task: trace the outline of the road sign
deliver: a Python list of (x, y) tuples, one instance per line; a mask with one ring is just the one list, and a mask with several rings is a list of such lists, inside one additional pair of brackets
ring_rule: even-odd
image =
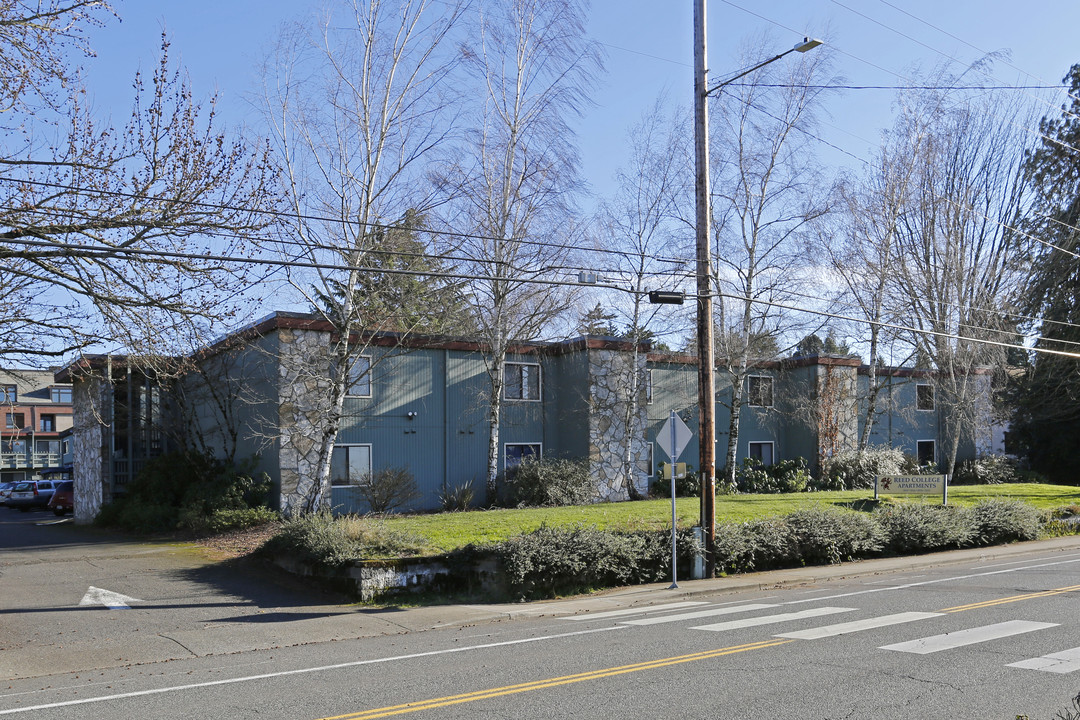
[(673, 462), (680, 456), (692, 437), (692, 432), (684, 422), (675, 413), (671, 413), (670, 417), (666, 420), (657, 433), (657, 442)]

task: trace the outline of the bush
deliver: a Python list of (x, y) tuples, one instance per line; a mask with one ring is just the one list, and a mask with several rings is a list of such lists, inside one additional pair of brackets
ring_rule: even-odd
[(971, 513), (975, 544), (983, 546), (1035, 539), (1039, 534), (1040, 520), (1038, 511), (1032, 506), (1016, 500), (985, 500), (980, 502), (971, 509)]
[(472, 488), (472, 481), (468, 481), (454, 486), (451, 488), (445, 488), (440, 492), (439, 499), (441, 509), (445, 512), (463, 511), (469, 509), (472, 505), (474, 498), (474, 492)]
[(829, 459), (826, 463), (819, 481), (815, 489), (826, 490), (848, 490), (873, 488), (877, 475), (897, 475), (905, 471), (905, 454), (898, 449), (886, 447), (873, 447), (860, 451), (849, 451), (840, 453)]
[(344, 524), (335, 522), (330, 513), (312, 513), (303, 515), (297, 515), (285, 520), (280, 531), (262, 546), (261, 552), (273, 555), (287, 554), (306, 562), (329, 568), (335, 568), (357, 559), (360, 555), (358, 544), (346, 533)]
[(243, 511), (263, 506), (269, 492), (270, 481), (265, 475), (259, 480), (253, 479), (254, 458), (235, 464), (200, 453), (190, 452), (174, 452), (149, 460), (134, 480), (129, 483), (123, 496), (103, 508), (96, 521), (100, 525), (120, 527), (133, 532), (150, 532), (186, 529), (201, 532), (210, 532), (210, 518), (221, 511)]
[(1025, 480), (1019, 471), (1016, 460), (1008, 456), (996, 454), (987, 454), (974, 459), (966, 460), (959, 465), (949, 483), (956, 485), (1017, 483)]
[(888, 550), (897, 554), (925, 552), (970, 547), (973, 543), (975, 532), (969, 511), (953, 506), (946, 506), (917, 503), (903, 503), (878, 510), (875, 514), (885, 533), (885, 543)]
[[(695, 497), (700, 495), (700, 481), (698, 473), (688, 464), (686, 474), (680, 478), (675, 478), (675, 489), (676, 497)], [(664, 463), (658, 463), (654, 479), (650, 485), (650, 496), (658, 498), (671, 498), (671, 479), (663, 479), (661, 469)]]
[(511, 504), (520, 507), (532, 506), (537, 507), (577, 505), (586, 503), (596, 495), (586, 462), (566, 459), (537, 459), (529, 457), (507, 473), (506, 486)]
[(759, 494), (792, 493), (806, 491), (811, 480), (805, 459), (801, 458), (780, 461), (770, 466), (763, 465), (761, 461), (755, 458), (745, 458), (737, 468), (735, 474), (737, 491), (741, 493)]
[(371, 513), (380, 514), (388, 513), (418, 501), (421, 497), (414, 476), (408, 469), (391, 467), (364, 474), (356, 485), (357, 493), (367, 504)]
[[(616, 533), (590, 528), (554, 528), (543, 526), (534, 531), (511, 539), (499, 544), (498, 553), (503, 563), (508, 589), (514, 596), (531, 599), (585, 591), (596, 588), (654, 581), (670, 577), (670, 544), (663, 541), (670, 533), (656, 532)], [(680, 564), (685, 566), (699, 549), (689, 530), (677, 533), (677, 552)]]
[(203, 528), (210, 534), (218, 534), (255, 527), (273, 522), (281, 518), (277, 512), (264, 506), (252, 508), (216, 510), (207, 518), (202, 521)]

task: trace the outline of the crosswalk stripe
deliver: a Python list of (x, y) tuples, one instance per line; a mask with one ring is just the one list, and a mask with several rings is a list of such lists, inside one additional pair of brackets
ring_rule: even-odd
[(852, 611), (856, 608), (823, 607), (809, 610), (756, 617), (707, 625), (692, 627), (691, 630), (704, 630), (717, 632), (777, 623)]
[(647, 614), (685, 608), (695, 606), (707, 605), (707, 602), (697, 601), (685, 601), (644, 607), (631, 608), (597, 613), (590, 613), (563, 618), (566, 620), (577, 621), (603, 619), (638, 614)]
[(1010, 621), (974, 628), (880, 647), (880, 649), (919, 654), (927, 654), (1025, 633), (1057, 626), (1057, 624), (1025, 621)]
[(931, 618), (940, 617), (942, 613), (924, 612), (907, 612), (830, 625), (779, 634), (774, 637), (798, 639), (818, 639), (910, 622)]
[(679, 614), (660, 617), (646, 618), (621, 622), (622, 625), (628, 625), (643, 626), (687, 620), (766, 609), (777, 607), (773, 604), (747, 604), (742, 605), (719, 607)]
[(1071, 649), (1007, 665), (1007, 667), (1012, 667), (1036, 670), (1059, 674), (1066, 674), (1080, 670), (1080, 648)]

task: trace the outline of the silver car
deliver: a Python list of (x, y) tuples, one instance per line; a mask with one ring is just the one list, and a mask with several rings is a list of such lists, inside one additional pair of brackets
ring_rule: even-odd
[(49, 480), (18, 482), (11, 491), (6, 503), (11, 508), (17, 508), (22, 511), (27, 511), (34, 507), (45, 508), (54, 493), (56, 482)]

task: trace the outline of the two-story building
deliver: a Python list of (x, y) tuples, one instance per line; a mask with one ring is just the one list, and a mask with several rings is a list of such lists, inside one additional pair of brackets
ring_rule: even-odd
[[(196, 370), (163, 385), (118, 357), (84, 357), (57, 374), (56, 380), (73, 383), (75, 415), (74, 456), (78, 520), (92, 519), (100, 505), (121, 492), (144, 460), (167, 450), (170, 443), (208, 450), (223, 458), (258, 457), (258, 469), (273, 479), (280, 508), (294, 508), (298, 497), (309, 495), (328, 414), (328, 379), (322, 375), (331, 329), (310, 316), (279, 311), (188, 359)], [(613, 338), (586, 337), (567, 341), (527, 343), (514, 348), (507, 358), (499, 431), (499, 474), (530, 456), (588, 459), (598, 501), (623, 499), (645, 493), (664, 455), (656, 444), (656, 434), (673, 409), (697, 431), (697, 374), (694, 356), (653, 352)], [(441, 493), (469, 483), (483, 504), (489, 440), (490, 387), (483, 343), (468, 339), (385, 334), (366, 338), (348, 391), (334, 449), (325, 503), (337, 512), (366, 512), (356, 485), (367, 472), (390, 467), (407, 468), (416, 479), (421, 498), (413, 509), (437, 509)], [(767, 464), (786, 458), (805, 457), (814, 468), (828, 454), (854, 448), (865, 422), (866, 370), (855, 357), (818, 356), (760, 363), (745, 382), (737, 458), (754, 457)], [(926, 371), (878, 369), (889, 382), (879, 393), (872, 434), (874, 444), (890, 444), (927, 461), (938, 461), (949, 424), (933, 401), (933, 377)], [(717, 458), (725, 458), (730, 412), (721, 369), (717, 371)], [(698, 448), (695, 436), (682, 457), (695, 465)], [(966, 443), (960, 457), (974, 455), (975, 442)]]
[(70, 384), (57, 382), (51, 370), (8, 369), (0, 371), (0, 413), (3, 417), (3, 423), (0, 427), (0, 481), (7, 482), (40, 478), (41, 471), (58, 468), (65, 464), (68, 440), (72, 427), (72, 388)]

